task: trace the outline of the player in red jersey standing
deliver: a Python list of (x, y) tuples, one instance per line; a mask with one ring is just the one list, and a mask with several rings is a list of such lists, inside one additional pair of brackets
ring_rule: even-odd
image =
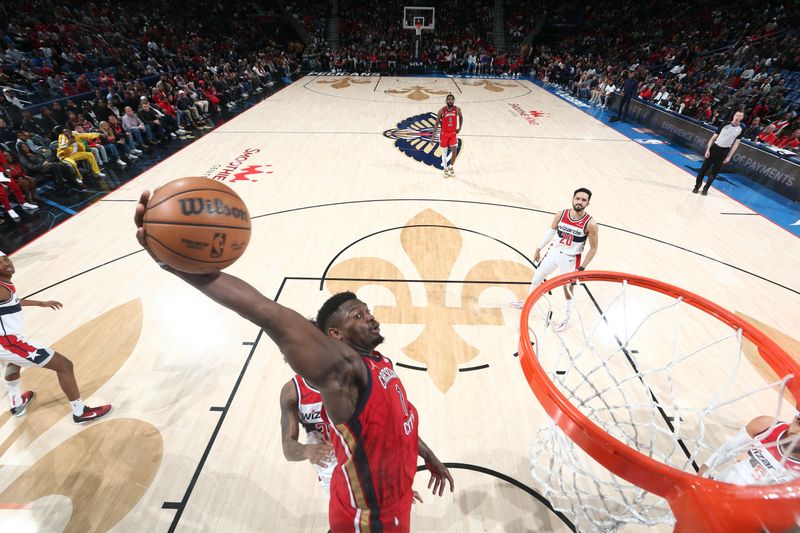
[[(332, 477), (329, 516), (331, 533), (362, 532), (408, 532), (410, 528), (410, 510), (413, 498), (412, 484), (418, 456), (422, 457), (431, 475), (429, 486), (441, 496), (448, 481), (452, 492), (453, 481), (448, 470), (418, 436), (419, 417), (390, 361), (373, 350), (383, 341), (378, 323), (365, 304), (352, 293), (339, 293), (329, 298), (318, 312), (316, 326), (296, 312), (269, 299), (244, 281), (227, 273), (187, 274), (161, 265), (218, 303), (234, 311), (263, 329), (277, 345), (292, 369), (317, 387), (321, 395), (326, 416), (335, 433), (332, 439), (338, 465)], [(147, 249), (142, 221), (151, 193), (144, 192), (136, 209), (137, 240)]]
[[(455, 98), (453, 94), (448, 94), (446, 98), (446, 106), (440, 109), (437, 116), (437, 120), (433, 130), (434, 138), (441, 127), (439, 144), (442, 150), (442, 164), (444, 171), (444, 177), (454, 177), (454, 171), (453, 167), (458, 153), (458, 143), (457, 136), (463, 124), (463, 117), (460, 108), (454, 105)], [(448, 149), (452, 147), (452, 156), (448, 164)]]

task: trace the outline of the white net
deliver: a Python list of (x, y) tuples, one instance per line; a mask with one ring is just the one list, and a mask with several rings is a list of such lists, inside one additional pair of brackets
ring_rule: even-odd
[[(796, 414), (784, 389), (792, 376), (772, 376), (754, 346), (737, 330), (678, 299), (625, 283), (593, 282), (572, 287), (573, 311), (566, 330), (560, 332), (552, 325), (560, 323), (564, 297), (560, 289), (538, 299), (529, 316), (529, 327), (538, 359), (552, 382), (588, 418), (618, 440), (650, 458), (691, 474), (755, 416), (770, 415), (769, 433), (779, 437), (774, 443), (752, 441), (726, 450), (708, 474), (720, 480), (739, 483), (776, 483), (794, 479), (800, 472), (800, 461), (793, 462), (792, 449), (800, 444), (800, 432), (792, 434), (780, 421), (792, 422)], [(552, 421), (539, 431), (530, 453), (533, 476), (555, 508), (571, 517), (579, 531), (614, 531), (627, 524), (654, 526), (675, 524), (668, 502), (610, 473), (570, 440)]]

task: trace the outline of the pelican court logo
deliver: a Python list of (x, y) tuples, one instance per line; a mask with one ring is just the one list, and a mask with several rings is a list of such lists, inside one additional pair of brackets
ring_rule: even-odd
[[(394, 146), (404, 155), (424, 164), (443, 170), (441, 158), (442, 153), (438, 136), (434, 137), (433, 132), (437, 116), (434, 112), (428, 112), (410, 117), (399, 122), (395, 128), (384, 131), (383, 135), (387, 138), (394, 140)], [(458, 139), (457, 151), (460, 155), (463, 145), (463, 141)]]

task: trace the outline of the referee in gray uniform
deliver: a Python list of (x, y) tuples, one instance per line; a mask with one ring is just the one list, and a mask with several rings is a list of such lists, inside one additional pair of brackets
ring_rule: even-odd
[(744, 126), (741, 122), (744, 115), (742, 111), (737, 111), (733, 117), (731, 123), (719, 128), (709, 140), (705, 154), (705, 159), (697, 175), (696, 183), (692, 193), (698, 193), (703, 182), (706, 172), (709, 171), (708, 180), (702, 190), (702, 195), (707, 195), (709, 188), (715, 179), (722, 165), (726, 164), (730, 161), (738, 147), (744, 132)]

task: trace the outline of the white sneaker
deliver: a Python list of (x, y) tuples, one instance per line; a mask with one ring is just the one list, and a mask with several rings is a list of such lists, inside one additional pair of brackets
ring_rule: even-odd
[(117, 159), (116, 161), (117, 165), (123, 168), (127, 166), (127, 163), (126, 163), (120, 159)]
[(520, 300), (518, 301), (512, 301), (510, 304), (511, 307), (515, 309), (523, 309), (523, 308), (525, 304), (525, 300)]
[(12, 219), (16, 221), (20, 219), (19, 215), (15, 212), (13, 208), (7, 211), (7, 213)]
[(131, 153), (138, 156), (139, 155), (143, 153), (141, 150), (137, 149), (133, 149), (132, 151), (131, 149)]
[(175, 133), (174, 132), (170, 132), (170, 136), (171, 138), (175, 138), (177, 137)]
[(100, 172), (98, 173), (93, 175), (93, 177), (100, 178), (105, 178), (106, 176), (107, 175), (101, 172)]
[(25, 211), (30, 212), (34, 212), (38, 210), (39, 206), (25, 202), (19, 206)]
[(127, 158), (130, 160), (134, 160), (138, 159), (139, 156), (132, 153), (131, 153), (127, 155)]
[(568, 325), (568, 321), (565, 319), (560, 323), (556, 325), (553, 326), (554, 331), (558, 333), (562, 333), (566, 330)]

